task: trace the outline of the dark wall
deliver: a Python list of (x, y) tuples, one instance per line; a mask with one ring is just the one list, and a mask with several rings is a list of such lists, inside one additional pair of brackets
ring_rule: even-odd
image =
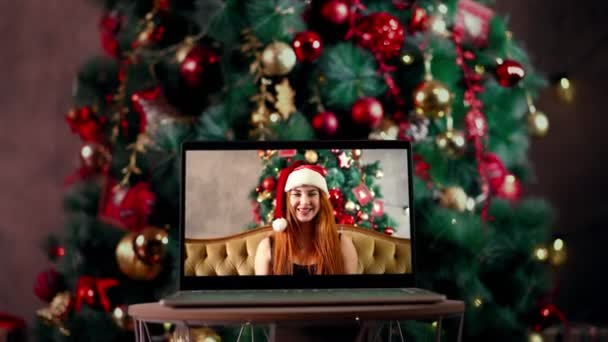
[[(43, 1), (23, 0), (15, 2), (0, 2), (0, 159), (0, 310), (31, 318), (36, 308), (42, 305), (33, 295), (32, 286), (36, 273), (50, 265), (38, 247), (39, 242), (50, 232), (63, 230), (61, 205), (63, 180), (77, 165), (78, 138), (70, 134), (63, 117), (70, 104), (72, 82), (78, 67), (88, 56), (100, 51), (96, 27), (100, 12), (86, 0)], [(591, 320), (602, 316), (600, 310), (606, 307), (607, 301), (601, 294), (605, 284), (600, 270), (608, 270), (608, 200), (604, 193), (608, 191), (607, 169), (602, 159), (606, 157), (606, 96), (605, 84), (608, 77), (606, 59), (608, 4), (601, 0), (564, 1), (546, 0), (503, 0), (496, 3), (498, 13), (509, 13), (514, 38), (525, 44), (538, 68), (548, 74), (568, 70), (577, 88), (575, 103), (567, 106), (557, 101), (548, 90), (537, 104), (551, 119), (551, 130), (548, 137), (533, 142), (531, 156), (536, 168), (538, 181), (529, 188), (528, 193), (548, 198), (558, 210), (559, 216), (554, 230), (565, 235), (569, 250), (568, 262), (557, 275), (560, 280), (560, 302), (568, 311), (570, 318)]]

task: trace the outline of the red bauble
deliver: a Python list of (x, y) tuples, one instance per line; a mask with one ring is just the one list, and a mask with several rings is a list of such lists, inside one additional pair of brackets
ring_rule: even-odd
[(391, 227), (385, 227), (383, 232), (387, 235), (391, 236), (392, 235), (394, 234), (394, 229)]
[(502, 63), (496, 67), (495, 74), (498, 82), (501, 86), (506, 87), (512, 87), (516, 85), (525, 77), (526, 73), (522, 65), (514, 60), (507, 59)]
[(264, 178), (261, 185), (263, 190), (271, 192), (274, 191), (274, 190), (276, 186), (276, 182), (274, 178), (272, 177), (267, 177), (265, 178)]
[(370, 50), (372, 53), (385, 60), (395, 56), (399, 55), (401, 47), (404, 41), (404, 30), (402, 25), (396, 17), (384, 12), (377, 12), (362, 18), (357, 24), (355, 30), (356, 41), (363, 47)]
[(344, 206), (344, 196), (341, 190), (336, 188), (334, 188), (329, 190), (329, 198), (331, 205), (332, 203), (333, 208), (339, 211), (343, 210)]
[(60, 273), (53, 269), (40, 272), (37, 276), (33, 289), (37, 297), (46, 302), (50, 302), (56, 294), (65, 289), (65, 285), (62, 277)]
[(338, 120), (335, 114), (328, 111), (318, 113), (314, 116), (312, 121), (312, 125), (315, 131), (319, 134), (323, 136), (332, 136), (337, 132), (338, 128)]
[(496, 193), (498, 197), (506, 199), (510, 201), (516, 201), (520, 199), (521, 195), (521, 184), (519, 180), (513, 175), (507, 175)]
[(360, 99), (354, 103), (351, 109), (352, 121), (358, 124), (366, 125), (373, 129), (379, 125), (384, 115), (384, 110), (381, 103), (373, 97), (365, 97)]
[(312, 31), (304, 31), (306, 32), (301, 32), (296, 35), (292, 43), (292, 46), (296, 55), (297, 59), (302, 62), (310, 62), (314, 61), (321, 55), (322, 49), (322, 42), (320, 36), (316, 32)]
[(415, 33), (413, 32), (426, 31), (428, 24), (428, 16), (426, 11), (421, 7), (416, 6), (412, 11), (412, 15), (408, 27), (410, 32)]
[(485, 170), (491, 190), (495, 193), (499, 192), (500, 188), (502, 185), (507, 175), (507, 170), (503, 163), (497, 155), (492, 153), (486, 153), (482, 158), (482, 168)]
[(66, 116), (66, 120), (72, 131), (73, 132), (79, 134), (82, 140), (86, 142), (101, 142), (103, 139), (103, 127), (106, 122), (96, 116), (92, 108), (84, 106), (78, 109), (73, 109), (68, 112)]
[[(188, 86), (195, 87), (201, 85), (204, 81), (206, 70), (219, 62), (219, 56), (216, 51), (208, 47), (200, 46), (196, 46), (189, 51), (180, 66), (180, 73), (183, 79)], [(217, 80), (207, 80), (210, 82), (214, 82)]]
[(345, 23), (348, 19), (350, 15), (350, 10), (348, 2), (337, 0), (332, 0), (323, 4), (321, 8), (321, 15), (325, 21), (338, 25)]
[(355, 219), (352, 215), (344, 213), (342, 213), (336, 217), (337, 221), (339, 224), (352, 225), (355, 223)]
[(101, 18), (99, 24), (101, 43), (103, 48), (110, 56), (114, 57), (118, 57), (119, 53), (119, 49), (118, 40), (116, 39), (116, 35), (119, 31), (121, 26), (121, 18), (117, 12), (110, 12), (104, 14)]

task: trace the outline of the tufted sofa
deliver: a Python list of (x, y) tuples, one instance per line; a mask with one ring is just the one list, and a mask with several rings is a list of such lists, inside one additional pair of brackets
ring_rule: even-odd
[[(242, 275), (254, 275), (254, 259), (258, 244), (265, 237), (273, 233), (271, 226), (265, 226), (223, 238), (209, 239), (186, 239), (185, 276), (219, 276)], [(364, 274), (407, 273), (411, 272), (411, 247), (409, 239), (393, 237), (369, 230), (347, 225), (339, 225), (338, 229), (344, 234), (352, 237), (358, 256), (358, 268), (357, 273)]]

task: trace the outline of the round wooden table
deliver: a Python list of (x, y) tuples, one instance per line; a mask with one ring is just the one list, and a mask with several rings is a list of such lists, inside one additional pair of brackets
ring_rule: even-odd
[[(439, 342), (441, 335), (441, 325), (444, 318), (455, 317), (459, 318), (458, 341), (461, 339), (465, 306), (463, 301), (446, 300), (441, 302), (430, 304), (366, 305), (332, 306), (294, 306), (272, 307), (216, 307), (194, 308), (173, 308), (163, 306), (156, 302), (152, 303), (138, 304), (129, 306), (128, 312), (135, 322), (136, 341), (146, 341), (151, 339), (145, 323), (171, 323), (187, 327), (199, 325), (231, 325), (240, 324), (242, 328), (246, 325), (255, 324), (269, 324), (274, 325), (292, 322), (319, 322), (358, 321), (362, 323), (369, 321), (386, 321), (397, 322), (407, 320), (421, 320), (432, 319), (437, 321), (436, 338)], [(269, 340), (274, 341), (274, 336), (270, 335)]]

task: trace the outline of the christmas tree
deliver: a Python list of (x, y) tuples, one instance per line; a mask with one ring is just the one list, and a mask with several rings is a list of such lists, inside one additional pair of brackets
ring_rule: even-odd
[[(36, 280), (35, 293), (50, 304), (38, 311), (37, 338), (44, 341), (107, 341), (132, 339), (132, 327), (125, 311), (128, 304), (154, 301), (176, 289), (180, 144), (187, 140), (306, 139), (399, 139), (412, 141), (415, 155), (415, 217), (419, 258), (425, 262), (418, 284), (467, 303), (464, 333), (466, 341), (521, 340), (560, 313), (546, 296), (550, 284), (547, 260), (559, 259), (563, 245), (548, 245), (551, 210), (542, 200), (522, 199), (522, 183), (534, 178), (526, 155), (532, 136), (542, 137), (548, 130), (548, 119), (533, 103), (544, 81), (507, 28), (505, 21), (483, 2), (468, 0), (310, 0), (104, 0), (99, 27), (104, 56), (95, 56), (83, 65), (76, 78), (73, 108), (65, 115), (68, 127), (82, 138), (81, 165), (66, 180), (65, 202), (66, 226), (44, 246), (57, 268), (42, 271)], [(331, 198), (344, 203), (339, 219), (390, 233), (391, 217), (381, 215), (381, 223), (369, 220), (374, 201), (358, 209), (351, 189), (361, 184), (361, 177), (339, 169), (332, 177), (357, 180)], [(273, 206), (266, 193), (273, 187), (270, 173), (260, 175), (260, 191), (252, 190), (252, 199), (258, 203), (252, 222), (267, 222)], [(379, 165), (361, 165), (352, 171), (367, 174), (365, 189), (382, 201), (372, 179), (379, 173)], [(282, 162), (272, 156), (262, 156), (272, 168)], [(357, 159), (355, 150), (341, 159)], [(330, 155), (315, 156), (330, 162)]]

